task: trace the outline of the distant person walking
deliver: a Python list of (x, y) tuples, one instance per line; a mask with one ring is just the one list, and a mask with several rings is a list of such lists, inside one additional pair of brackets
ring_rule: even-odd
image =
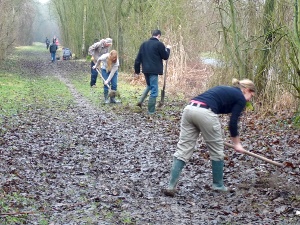
[(147, 41), (146, 41), (141, 45), (134, 64), (135, 74), (138, 75), (140, 74), (140, 65), (142, 65), (142, 71), (144, 74), (146, 82), (146, 88), (143, 93), (137, 105), (137, 106), (141, 107), (143, 102), (147, 96), (150, 90), (150, 95), (148, 103), (148, 114), (154, 114), (156, 109), (156, 99), (158, 95), (158, 75), (163, 75), (163, 60), (168, 60), (170, 53), (170, 46), (165, 47), (165, 45), (161, 42), (159, 40), (161, 36), (161, 30), (154, 30), (152, 33), (152, 37)]
[(104, 79), (104, 96), (105, 104), (112, 103), (118, 103), (120, 102), (115, 99), (115, 96), (110, 96), (110, 101), (109, 98), (109, 89), (107, 85), (109, 85), (113, 91), (117, 92), (118, 73), (119, 63), (118, 54), (116, 50), (112, 50), (110, 53), (106, 53), (99, 57), (96, 63), (93, 67), (93, 69), (96, 69), (100, 64), (102, 62), (101, 66), (101, 70), (102, 76)]
[(46, 37), (46, 42), (45, 40), (46, 45), (46, 49), (48, 49), (50, 44), (50, 40)]
[(88, 51), (89, 55), (91, 55), (91, 77), (90, 86), (95, 88), (97, 79), (98, 74), (97, 70), (93, 68), (100, 56), (106, 53), (108, 53), (109, 49), (109, 48), (112, 44), (112, 40), (113, 41), (111, 38), (107, 38), (96, 42), (91, 46), (89, 47)]
[(52, 62), (55, 62), (56, 56), (56, 52), (58, 48), (55, 42), (55, 40), (52, 41), (54, 42), (50, 45), (49, 50), (51, 54), (51, 58)]
[(56, 45), (59, 46), (59, 42), (57, 37), (55, 40)]

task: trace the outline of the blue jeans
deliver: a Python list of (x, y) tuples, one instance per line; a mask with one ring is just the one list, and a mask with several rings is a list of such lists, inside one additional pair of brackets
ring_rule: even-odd
[(56, 52), (51, 52), (51, 59), (53, 63), (56, 59)]
[(98, 73), (96, 69), (92, 69), (92, 68), (95, 64), (92, 60), (91, 63), (91, 77), (90, 86), (96, 85), (96, 84)]
[(146, 88), (150, 90), (150, 97), (155, 98), (158, 96), (158, 74), (144, 74), (147, 86)]
[[(111, 80), (109, 83), (110, 86), (112, 90), (113, 90), (117, 91), (117, 87), (118, 75), (118, 71), (116, 71)], [(106, 72), (106, 69), (101, 69), (102, 75), (105, 80), (109, 77), (110, 72)], [(104, 86), (104, 91), (108, 91), (109, 90), (107, 86), (105, 84)]]

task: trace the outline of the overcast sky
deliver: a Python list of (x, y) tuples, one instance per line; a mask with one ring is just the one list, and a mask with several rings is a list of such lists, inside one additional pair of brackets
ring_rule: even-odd
[(38, 1), (42, 3), (46, 3), (50, 0), (40, 0)]

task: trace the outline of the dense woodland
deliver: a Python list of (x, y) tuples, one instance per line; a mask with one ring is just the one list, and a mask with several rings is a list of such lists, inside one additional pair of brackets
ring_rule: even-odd
[(209, 77), (209, 85), (224, 83), (230, 84), (232, 77), (253, 79), (258, 87), (258, 93), (256, 97), (256, 107), (270, 111), (278, 110), (282, 107), (288, 107), (292, 110), (299, 111), (300, 88), (300, 37), (299, 33), (300, 17), (299, 13), (300, 5), (300, 0), (247, 0), (243, 1), (229, 0), (170, 0), (166, 1), (150, 0), (51, 0), (46, 4), (42, 4), (34, 0), (0, 0), (0, 59), (5, 60), (6, 54), (16, 45), (30, 45), (35, 41), (44, 42), (46, 36), (51, 39), (55, 35), (59, 37), (60, 43), (72, 49), (78, 59), (87, 57), (87, 48), (97, 39), (111, 37), (114, 41), (113, 48), (118, 50), (123, 71), (131, 73), (134, 59), (141, 42), (149, 38), (152, 30), (159, 27), (163, 33), (163, 42), (172, 46), (172, 53), (169, 64), (170, 70), (169, 83), (177, 84), (192, 77), (197, 80), (197, 64), (201, 61), (199, 57), (208, 56), (222, 61), (221, 66), (213, 69), (213, 75)]
[[(49, 0), (46, 4), (40, 0), (0, 0), (0, 193), (0, 224), (126, 224), (130, 225), (145, 224), (300, 224), (300, 191), (299, 187), (300, 155), (300, 30), (300, 0)], [(210, 185), (212, 181), (210, 157), (205, 143), (200, 136), (195, 146), (195, 152), (185, 167), (178, 185), (178, 192), (174, 198), (164, 196), (161, 190), (166, 187), (179, 134), (182, 110), (191, 97), (214, 85), (230, 85), (233, 78), (249, 78), (255, 82), (258, 91), (240, 119), (239, 128), (243, 145), (250, 152), (278, 162), (280, 166), (276, 166), (264, 160), (225, 147), (224, 182), (232, 191), (221, 193), (212, 191)], [(170, 58), (165, 65), (167, 73), (159, 78), (159, 87), (167, 77), (166, 99), (163, 107), (157, 107), (157, 114), (149, 118), (146, 105), (141, 108), (135, 105), (145, 85), (143, 76), (133, 79), (133, 64), (140, 45), (151, 36), (151, 31), (158, 28), (162, 31), (162, 42), (172, 46)], [(99, 78), (96, 88), (90, 88), (90, 57), (86, 52), (95, 39), (113, 38), (112, 48), (118, 51), (121, 64), (118, 89), (123, 104), (103, 104), (103, 87)], [(52, 64), (45, 42), (47, 36), (51, 41), (54, 36), (58, 38), (60, 44), (57, 56), (62, 52), (62, 47), (69, 47), (75, 57), (71, 60), (58, 60)], [(224, 141), (230, 141), (228, 126), (229, 117), (220, 115), (220, 122), (224, 132)], [(206, 59), (213, 61), (215, 65), (208, 65)]]

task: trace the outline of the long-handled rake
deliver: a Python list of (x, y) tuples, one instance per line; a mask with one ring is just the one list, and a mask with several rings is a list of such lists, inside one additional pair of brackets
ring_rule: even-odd
[[(116, 91), (111, 89), (110, 85), (106, 84), (106, 85), (109, 89), (109, 91), (108, 96), (112, 98), (115, 98), (116, 96)], [(98, 75), (99, 73), (102, 79), (104, 83), (105, 81), (105, 80), (98, 68), (96, 68), (96, 69), (98, 73)]]
[[(251, 156), (258, 158), (264, 161), (277, 166), (280, 167), (290, 167), (294, 168), (294, 165), (293, 164), (289, 162), (281, 163), (274, 161), (271, 160), (267, 158), (257, 154), (253, 153), (254, 152), (245, 151), (244, 153)], [(231, 143), (224, 142), (224, 145), (231, 148), (234, 148), (234, 145), (230, 144)]]

